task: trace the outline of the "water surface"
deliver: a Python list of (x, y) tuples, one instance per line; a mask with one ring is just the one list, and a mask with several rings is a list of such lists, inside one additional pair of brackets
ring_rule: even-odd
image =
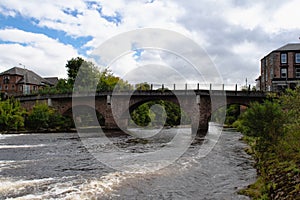
[[(245, 144), (240, 140), (241, 134), (237, 132), (224, 130), (212, 151), (204, 157), (198, 155), (198, 151), (204, 144), (208, 144), (216, 139), (213, 131), (208, 134), (205, 140), (199, 139), (193, 142), (184, 154), (168, 167), (155, 171), (140, 170), (136, 173), (113, 169), (97, 160), (87, 149), (83, 144), (79, 136), (75, 133), (35, 134), (11, 135), (0, 135), (0, 199), (129, 199), (250, 199), (245, 196), (238, 195), (237, 191), (253, 182), (256, 177), (256, 171), (253, 167), (253, 160), (244, 152)], [(167, 145), (173, 132), (178, 132), (178, 129), (165, 129), (160, 135), (159, 139), (146, 140), (138, 140), (131, 136), (116, 136), (108, 138), (115, 144), (111, 146), (98, 144), (97, 149), (103, 152), (108, 152), (112, 155), (118, 155), (116, 146), (125, 152), (141, 154), (157, 150)], [(190, 131), (183, 128), (179, 131)]]

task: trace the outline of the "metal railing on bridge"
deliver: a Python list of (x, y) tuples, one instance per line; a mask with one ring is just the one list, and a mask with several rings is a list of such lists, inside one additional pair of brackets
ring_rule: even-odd
[(221, 84), (211, 83), (207, 84), (199, 83), (189, 83), (173, 84), (167, 83), (169, 84), (161, 83), (146, 83), (142, 84), (138, 83), (140, 84), (134, 84), (133, 83), (134, 87), (128, 88), (121, 88), (117, 85), (116, 84), (115, 91), (138, 90), (173, 90), (171, 91), (180, 90), (210, 90), (237, 91), (256, 91), (255, 87), (251, 89), (251, 85), (246, 86), (241, 84)]

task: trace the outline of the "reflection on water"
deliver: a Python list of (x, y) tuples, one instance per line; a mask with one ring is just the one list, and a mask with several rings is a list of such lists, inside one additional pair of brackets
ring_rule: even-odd
[[(71, 133), (43, 134), (9, 135), (0, 135), (0, 199), (121, 199), (248, 199), (247, 197), (237, 195), (237, 190), (254, 181), (257, 172), (252, 167), (253, 162), (243, 150), (246, 146), (238, 139), (242, 136), (236, 132), (224, 131), (217, 143), (209, 154), (204, 157), (199, 153), (204, 146), (216, 142), (218, 138), (214, 133), (214, 125), (211, 125), (211, 131), (205, 139), (197, 138), (183, 155), (169, 166), (157, 171), (139, 170), (138, 173), (115, 170), (96, 160), (82, 143), (77, 134)], [(137, 139), (126, 135), (110, 137), (113, 145), (94, 144), (99, 151), (111, 153), (120, 149), (126, 152), (140, 154), (157, 150), (167, 145), (170, 140), (170, 133), (179, 131), (174, 129), (163, 130), (158, 138), (149, 140)]]

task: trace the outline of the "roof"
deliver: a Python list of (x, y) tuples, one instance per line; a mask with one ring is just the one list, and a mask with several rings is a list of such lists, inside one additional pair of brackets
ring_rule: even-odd
[(22, 79), (17, 83), (26, 84), (43, 85), (53, 85), (51, 82), (43, 78), (34, 72), (30, 70), (22, 68), (16, 67), (14, 67), (10, 69), (1, 73), (0, 74), (1, 75), (16, 75), (23, 76)]
[(300, 43), (289, 43), (285, 45), (275, 50), (274, 50), (262, 58), (261, 61), (264, 59), (265, 59), (271, 55), (271, 54), (275, 52), (288, 51), (300, 51)]
[(300, 43), (291, 43), (287, 44), (275, 50), (276, 51), (295, 51), (299, 50), (300, 52)]
[(1, 73), (0, 74), (1, 75), (19, 75), (23, 76), (24, 74), (24, 69), (22, 68), (16, 67), (14, 67), (10, 69)]
[(53, 84), (51, 85), (56, 85), (58, 82), (58, 77), (44, 77), (44, 79), (51, 83)]

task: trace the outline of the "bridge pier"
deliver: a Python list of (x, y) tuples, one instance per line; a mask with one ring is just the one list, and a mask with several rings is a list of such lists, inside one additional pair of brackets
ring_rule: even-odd
[[(127, 118), (123, 118), (114, 115), (111, 108), (111, 104), (107, 104), (106, 110), (105, 113), (105, 129), (126, 129), (128, 125), (128, 120)], [(117, 119), (115, 119), (116, 117)], [(117, 122), (115, 121), (117, 120)]]
[(208, 119), (206, 122), (196, 121), (191, 123), (192, 134), (196, 134), (197, 136), (204, 137), (207, 133), (209, 126)]
[(190, 115), (192, 119), (192, 133), (195, 134), (196, 134), (201, 137), (204, 137), (207, 133), (209, 126), (209, 118), (211, 114), (211, 98), (208, 96), (200, 96), (199, 94), (199, 98), (197, 95), (197, 106), (196, 113), (189, 113), (192, 115)]
[(119, 129), (119, 128), (114, 119), (113, 114), (111, 109), (111, 105), (109, 104), (108, 103), (105, 111), (105, 129)]

